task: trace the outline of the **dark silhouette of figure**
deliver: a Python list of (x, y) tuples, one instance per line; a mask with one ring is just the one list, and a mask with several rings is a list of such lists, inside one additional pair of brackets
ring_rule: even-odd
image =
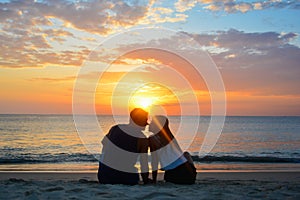
[(142, 173), (141, 172), (142, 179), (145, 184), (149, 183), (150, 179), (148, 179), (149, 172), (148, 165), (148, 161), (147, 154), (149, 145), (148, 140), (142, 132), (147, 124), (148, 116), (147, 112), (139, 108), (136, 108), (131, 111), (129, 124), (121, 124), (111, 127), (108, 134), (104, 137), (102, 141), (103, 147), (100, 162), (99, 161), (98, 177), (99, 183), (106, 184), (123, 184), (134, 185), (139, 183), (139, 174), (135, 166), (137, 162), (140, 156), (140, 161)]
[(157, 178), (157, 172), (159, 162), (164, 172), (165, 170), (164, 179), (166, 182), (170, 182), (178, 184), (194, 184), (196, 179), (197, 172), (192, 159), (188, 152), (183, 152), (180, 147), (176, 139), (172, 133), (169, 127), (169, 120), (164, 116), (154, 116), (149, 127), (149, 131), (153, 133), (153, 135), (149, 137), (149, 143), (151, 154), (152, 176), (153, 182), (156, 182)]

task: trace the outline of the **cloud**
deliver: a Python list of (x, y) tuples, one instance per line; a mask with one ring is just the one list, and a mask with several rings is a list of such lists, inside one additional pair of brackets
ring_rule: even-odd
[(135, 24), (136, 21), (144, 16), (147, 11), (147, 4), (139, 4), (132, 6), (122, 1), (103, 1), (99, 0), (89, 1), (78, 1), (74, 2), (63, 0), (58, 0), (32, 1), (34, 0), (24, 1), (19, 0), (7, 3), (1, 3), (1, 14), (2, 22), (6, 22), (11, 25), (22, 25), (22, 28), (26, 28), (37, 25), (51, 25), (51, 19), (59, 19), (66, 25), (68, 25), (78, 29), (96, 33), (108, 33), (112, 28), (112, 26), (123, 26)]
[(156, 23), (163, 22), (168, 22), (184, 20), (185, 19), (185, 15), (178, 13), (174, 13), (173, 9), (157, 6), (153, 0), (145, 1), (130, 1), (112, 0), (108, 1), (96, 0), (85, 1), (83, 0), (74, 2), (65, 0), (50, 0), (38, 1), (30, 0), (26, 1), (18, 0), (6, 3), (0, 3), (0, 20), (3, 28), (14, 33), (21, 30), (28, 30), (39, 25), (46, 26), (60, 25), (92, 33), (101, 34), (107, 34), (113, 32), (121, 27), (133, 26), (142, 23), (142, 24), (156, 21)]
[(175, 4), (175, 6), (176, 10), (180, 12), (184, 12), (191, 9), (192, 8), (196, 5), (197, 1), (195, 0), (178, 0)]
[(60, 82), (73, 81), (77, 78), (74, 76), (69, 76), (65, 77), (55, 78), (50, 77), (46, 77), (32, 78), (27, 80), (30, 81), (34, 82), (39, 81), (44, 82), (42, 81), (51, 82), (56, 82), (54, 83)]
[(256, 33), (248, 33), (231, 29), (227, 31), (221, 31), (211, 35), (195, 34), (191, 36), (204, 45), (209, 45), (208, 41), (212, 41), (219, 47), (226, 49), (228, 51), (217, 53), (211, 53), (212, 58), (220, 69), (225, 82), (226, 88), (233, 91), (241, 91), (246, 90), (256, 95), (300, 95), (300, 89), (295, 85), (299, 85), (300, 67), (299, 69), (300, 55), (300, 48), (289, 43), (299, 36), (295, 33), (278, 33), (274, 32)]
[(287, 33), (268, 32), (256, 33), (248, 33), (240, 31), (234, 29), (230, 29), (227, 31), (216, 31), (215, 33), (207, 34), (193, 34), (185, 33), (192, 37), (196, 40), (202, 45), (206, 46), (210, 46), (212, 45), (221, 47), (232, 50), (235, 49), (239, 51), (243, 49), (259, 49), (270, 48), (274, 47), (283, 46), (287, 44), (298, 37), (298, 34), (293, 32)]
[[(9, 68), (39, 67), (43, 67), (46, 65), (72, 66), (80, 66), (86, 58), (90, 51), (87, 49), (82, 49), (77, 51), (63, 50), (65, 51), (56, 52), (52, 50), (47, 50), (48, 46), (47, 43), (43, 43), (43, 39), (37, 37), (31, 44), (27, 45), (25, 39), (17, 41), (18, 40), (8, 40), (0, 44), (0, 48), (2, 48), (0, 57), (2, 58), (0, 62), (0, 67)], [(37, 49), (41, 47), (43, 49)], [(9, 45), (9, 48), (6, 46)]]
[(178, 0), (175, 4), (175, 6), (176, 10), (180, 12), (184, 12), (191, 9), (196, 6), (199, 6), (207, 10), (214, 11), (223, 11), (229, 13), (233, 13), (240, 12), (245, 13), (254, 10), (271, 9), (269, 8), (282, 9), (286, 8), (291, 9), (299, 9), (300, 5), (299, 1), (287, 1), (277, 0), (255, 1), (247, 1), (225, 0), (187, 0), (189, 1), (182, 0)]
[[(1, 31), (0, 58), (1, 60), (0, 67), (9, 67), (13, 68), (28, 67), (40, 67), (44, 65), (71, 65), (80, 66), (83, 60), (94, 46), (96, 41), (94, 37), (101, 35), (107, 35), (125, 28), (141, 24), (153, 24), (171, 22), (185, 21), (187, 17), (185, 14), (176, 12), (173, 9), (157, 6), (154, 0), (144, 1), (132, 1), (112, 0), (108, 1), (96, 0), (92, 0), (88, 1), (84, 0), (75, 1), (63, 0), (47, 0), (41, 1), (29, 0), (25, 1), (21, 0), (16, 0), (8, 2), (0, 2), (0, 21)], [(79, 43), (86, 48), (76, 48), (72, 43)]]

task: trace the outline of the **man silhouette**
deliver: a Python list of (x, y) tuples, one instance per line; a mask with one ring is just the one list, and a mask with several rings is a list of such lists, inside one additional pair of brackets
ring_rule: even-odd
[(134, 185), (139, 183), (139, 174), (135, 166), (140, 156), (141, 172), (142, 179), (145, 185), (149, 182), (148, 175), (148, 162), (147, 158), (148, 146), (148, 141), (146, 137), (142, 132), (147, 124), (148, 118), (148, 113), (142, 109), (138, 108), (134, 108), (130, 113), (130, 119), (129, 124), (121, 124), (113, 126), (110, 130), (108, 134), (104, 137), (102, 141), (103, 147), (100, 162), (99, 161), (98, 177), (99, 183), (108, 184), (123, 184)]

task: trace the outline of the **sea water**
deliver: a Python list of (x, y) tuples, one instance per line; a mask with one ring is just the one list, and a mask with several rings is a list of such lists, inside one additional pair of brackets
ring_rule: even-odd
[[(300, 117), (293, 116), (281, 117), (227, 116), (221, 133), (212, 149), (207, 155), (199, 157), (199, 152), (212, 118), (208, 116), (169, 116), (171, 129), (184, 150), (188, 151), (192, 154), (198, 170), (207, 170), (211, 171), (228, 170), (267, 170), (277, 170), (300, 171)], [(21, 170), (38, 171), (96, 171), (98, 166), (98, 161), (101, 151), (101, 141), (103, 137), (108, 131), (110, 127), (117, 123), (128, 123), (128, 116), (97, 116), (99, 130), (87, 130), (94, 125), (92, 121), (86, 120), (86, 122), (80, 125), (86, 127), (87, 132), (78, 132), (72, 115), (18, 115), (12, 114), (6, 115), (0, 115), (0, 171), (17, 171)], [(184, 130), (178, 133), (183, 122), (186, 127), (195, 125), (198, 121), (200, 126), (192, 133)]]

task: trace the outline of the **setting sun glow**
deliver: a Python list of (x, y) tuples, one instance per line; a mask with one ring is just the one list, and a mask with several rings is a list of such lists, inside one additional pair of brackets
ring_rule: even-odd
[(178, 101), (176, 95), (169, 89), (168, 88), (156, 83), (148, 83), (137, 89), (134, 92), (129, 95), (127, 108), (128, 106), (130, 111), (134, 108), (141, 108), (152, 114), (156, 113), (157, 114), (163, 114), (170, 113), (174, 114), (178, 111), (169, 105), (170, 104), (174, 105), (178, 105)]
[(134, 96), (133, 98), (132, 96), (131, 105), (134, 107), (138, 107), (146, 110), (149, 111), (151, 106), (154, 104), (154, 98), (148, 97)]

